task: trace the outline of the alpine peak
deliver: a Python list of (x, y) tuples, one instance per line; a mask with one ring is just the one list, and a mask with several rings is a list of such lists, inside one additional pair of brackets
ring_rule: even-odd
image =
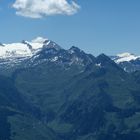
[(133, 54), (127, 52), (125, 53), (118, 54), (115, 58), (114, 56), (114, 61), (117, 63), (127, 62), (138, 59), (139, 57), (140, 59), (140, 56), (137, 56)]
[(35, 43), (42, 43), (42, 45), (45, 41), (49, 41), (48, 40), (47, 38), (40, 37), (38, 37), (34, 39), (30, 42)]

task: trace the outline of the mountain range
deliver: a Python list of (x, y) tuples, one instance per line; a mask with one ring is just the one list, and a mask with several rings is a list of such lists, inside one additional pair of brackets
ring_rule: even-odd
[[(24, 40), (19, 43), (15, 43), (7, 44), (0, 43), (0, 66), (1, 64), (4, 68), (6, 65), (6, 68), (10, 66), (20, 65), (21, 63), (26, 61), (30, 59), (38, 59), (36, 58), (41, 56), (39, 56), (42, 51), (42, 53), (46, 52), (44, 50), (51, 49), (55, 50), (52, 52), (57, 54), (52, 55), (52, 58), (48, 58), (48, 61), (57, 61), (62, 56), (57, 56), (58, 51), (60, 51), (60, 50), (66, 53), (65, 55), (68, 54), (65, 59), (71, 59), (71, 64), (73, 60), (74, 61), (76, 62), (76, 60), (80, 63), (81, 60), (78, 60), (78, 58), (69, 58), (71, 54), (77, 53), (78, 55), (78, 50), (80, 53), (80, 51), (84, 53), (83, 51), (78, 48), (73, 46), (69, 50), (65, 50), (59, 46), (59, 45), (52, 41), (47, 39), (48, 38), (37, 37), (37, 38), (29, 42)], [(126, 71), (129, 72), (133, 72), (139, 70), (140, 70), (140, 57), (130, 53), (123, 53), (115, 56), (107, 56), (109, 57), (117, 64)], [(62, 55), (63, 58), (63, 54), (58, 54), (61, 55)], [(47, 53), (51, 53), (49, 52), (47, 51)], [(87, 61), (91, 61), (93, 60), (89, 60)], [(89, 56), (93, 57), (92, 55)], [(49, 55), (48, 57), (50, 57)]]
[(67, 50), (64, 49), (53, 41), (39, 37), (29, 42), (24, 40), (20, 43), (16, 43), (6, 44), (0, 43), (0, 125), (0, 139), (5, 140), (82, 140), (136, 140), (140, 139), (140, 57), (129, 53), (125, 53), (114, 56), (108, 56), (104, 54), (101, 54), (95, 58), (92, 54), (88, 54), (74, 46)]

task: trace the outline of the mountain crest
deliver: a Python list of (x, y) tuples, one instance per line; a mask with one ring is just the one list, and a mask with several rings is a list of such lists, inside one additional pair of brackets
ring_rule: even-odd
[(69, 52), (69, 53), (73, 54), (74, 53), (78, 53), (83, 51), (81, 50), (77, 47), (73, 46), (68, 50)]
[(98, 56), (97, 55), (96, 61), (100, 63), (104, 63), (109, 61), (113, 62), (112, 61), (108, 56), (103, 53), (101, 54)]
[(43, 48), (51, 49), (60, 50), (62, 49), (60, 46), (53, 41), (49, 40), (45, 40), (43, 43)]

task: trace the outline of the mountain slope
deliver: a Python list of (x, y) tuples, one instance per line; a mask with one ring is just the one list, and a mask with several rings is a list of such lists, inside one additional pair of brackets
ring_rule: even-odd
[[(49, 128), (44, 125), (40, 120), (39, 118), (40, 114), (40, 111), (33, 105), (24, 100), (26, 98), (21, 94), (20, 94), (14, 85), (12, 80), (6, 77), (2, 76), (0, 76), (0, 125), (0, 139), (3, 140), (28, 140), (32, 140), (32, 139), (36, 140), (40, 139), (44, 140), (48, 139), (53, 140), (59, 139), (55, 133)], [(42, 129), (41, 130), (41, 131), (38, 130)]]
[[(115, 63), (106, 61), (106, 64), (101, 67), (95, 67), (95, 65), (90, 66), (90, 68), (83, 73), (71, 80), (71, 86), (67, 90), (67, 99), (65, 103), (59, 111), (59, 117), (49, 124), (51, 126), (57, 131), (62, 134), (63, 130), (63, 126), (70, 126), (66, 129), (71, 133), (65, 138), (68, 139), (90, 139), (102, 140), (105, 139), (112, 139), (116, 140), (120, 139), (126, 139), (130, 137), (130, 139), (136, 139), (140, 138), (139, 131), (139, 126), (132, 123), (127, 124), (128, 119), (135, 121), (139, 124), (139, 121), (132, 118), (139, 117), (139, 115), (135, 113), (140, 111), (140, 105), (136, 103), (134, 95), (133, 89), (137, 89), (139, 92), (139, 88), (136, 83), (134, 84), (128, 74), (124, 72), (116, 66), (114, 68)], [(106, 58), (101, 56), (96, 60), (101, 63), (102, 58)], [(132, 129), (133, 128), (133, 132), (126, 132)], [(133, 127), (136, 127), (135, 130)]]
[[(27, 98), (39, 107), (44, 113), (43, 119), (47, 122), (48, 126), (52, 128), (56, 132), (57, 132), (62, 139), (71, 140), (86, 139), (84, 140), (91, 139), (102, 140), (107, 138), (117, 140), (121, 137), (124, 139), (130, 138), (136, 139), (140, 138), (139, 131), (139, 126), (135, 124), (139, 124), (139, 120), (133, 120), (133, 118), (139, 117), (140, 105), (137, 100), (137, 96), (140, 90), (138, 85), (135, 81), (133, 77), (124, 71), (106, 55), (102, 54), (96, 58), (90, 64), (79, 67), (79, 65), (71, 65), (70, 67), (66, 67), (66, 65), (60, 65), (60, 63), (53, 62), (47, 63), (43, 63), (36, 65), (30, 69), (25, 69), (21, 71), (16, 73), (15, 80), (16, 86), (20, 92), (26, 94)], [(128, 120), (132, 120), (135, 122), (127, 124)], [(129, 131), (132, 129), (132, 132)]]

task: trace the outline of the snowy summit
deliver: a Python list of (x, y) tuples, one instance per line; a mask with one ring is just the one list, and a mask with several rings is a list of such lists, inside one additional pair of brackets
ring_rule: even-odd
[(5, 58), (10, 58), (25, 57), (32, 57), (30, 56), (34, 55), (34, 53), (38, 51), (42, 48), (43, 48), (44, 45), (47, 45), (45, 46), (49, 45), (50, 41), (48, 39), (40, 37), (37, 37), (37, 38), (31, 41), (25, 41), (23, 40), (22, 42), (18, 43), (4, 44), (0, 43), (0, 58), (4, 59)]
[(123, 54), (118, 54), (114, 59), (115, 62), (118, 63), (124, 62), (128, 62), (132, 60), (136, 60), (136, 59), (140, 58), (140, 56), (137, 56), (133, 54), (129, 53), (121, 53)]

